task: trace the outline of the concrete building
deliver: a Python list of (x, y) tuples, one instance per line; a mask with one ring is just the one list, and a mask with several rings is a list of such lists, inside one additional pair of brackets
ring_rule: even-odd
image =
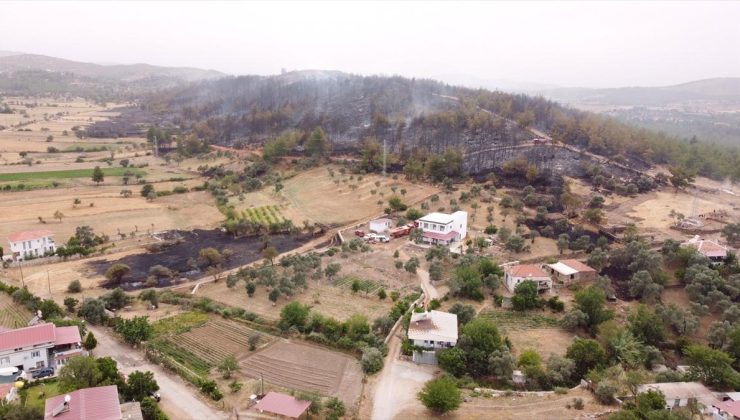
[(45, 255), (56, 251), (56, 246), (53, 239), (54, 233), (50, 230), (36, 230), (32, 231), (27, 231), (12, 233), (7, 239), (10, 245), (10, 249), (13, 260), (22, 260), (32, 258), (42, 257)]
[(432, 310), (432, 311), (412, 314), (408, 330), (408, 338), (412, 341), (413, 345), (429, 349), (441, 349), (455, 347), (458, 337), (458, 332), (457, 315), (440, 311)]
[(709, 414), (713, 412), (713, 406), (720, 402), (716, 395), (712, 391), (702, 384), (698, 382), (670, 382), (668, 383), (663, 383), (643, 384), (638, 387), (638, 394), (650, 390), (654, 390), (662, 392), (666, 401), (666, 409), (670, 410), (676, 408), (687, 406), (690, 400), (693, 400), (700, 404), (704, 413)]
[(554, 264), (547, 264), (544, 268), (552, 277), (554, 281), (567, 285), (573, 283), (595, 281), (597, 276), (596, 270), (589, 266), (579, 261), (572, 259), (568, 259), (566, 260), (562, 260)]
[(57, 368), (65, 363), (68, 358), (86, 353), (81, 347), (81, 340), (78, 327), (74, 326), (64, 327), (57, 327), (49, 322), (28, 327), (0, 332), (0, 368), (14, 367), (26, 371), (49, 367)]
[(451, 245), (463, 241), (467, 235), (467, 212), (463, 211), (458, 211), (449, 214), (434, 212), (427, 215), (417, 220), (417, 225), (422, 231), (422, 242), (433, 245), (439, 244), (444, 245)]
[(375, 233), (384, 233), (391, 229), (392, 225), (392, 220), (387, 218), (381, 218), (379, 219), (371, 220), (368, 225), (369, 231)]
[(524, 281), (529, 280), (534, 281), (538, 286), (538, 290), (541, 291), (549, 289), (552, 287), (552, 278), (539, 265), (529, 264), (525, 264), (523, 265), (510, 265), (504, 267), (505, 275), (505, 285), (508, 290), (513, 293), (517, 285)]

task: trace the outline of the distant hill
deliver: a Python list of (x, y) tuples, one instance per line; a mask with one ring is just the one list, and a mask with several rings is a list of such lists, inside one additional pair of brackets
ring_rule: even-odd
[(532, 90), (528, 93), (536, 93), (557, 101), (574, 104), (588, 103), (620, 106), (663, 106), (674, 103), (694, 101), (729, 100), (740, 102), (740, 78), (712, 78), (675, 85), (658, 87), (628, 87), (603, 89), (585, 88), (564, 88)]
[(213, 79), (225, 76), (226, 75), (217, 71), (183, 67), (163, 67), (146, 64), (114, 65), (104, 65), (73, 61), (49, 56), (30, 54), (24, 54), (4, 55), (0, 52), (0, 73), (10, 73), (24, 71), (44, 71), (58, 73), (70, 73), (90, 78), (126, 82), (156, 77), (172, 78), (187, 81), (193, 81)]

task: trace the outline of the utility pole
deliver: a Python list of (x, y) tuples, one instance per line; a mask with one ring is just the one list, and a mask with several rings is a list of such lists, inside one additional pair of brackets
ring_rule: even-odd
[(153, 136), (154, 144), (154, 153), (156, 159), (158, 156), (158, 143), (157, 136), (155, 135)]
[(19, 260), (18, 263), (19, 268), (21, 276), (22, 287), (25, 288), (24, 280), (23, 276), (22, 265), (22, 260)]
[(47, 284), (50, 297), (51, 298), (52, 298), (52, 294), (50, 286), (50, 281), (49, 272), (47, 269)]

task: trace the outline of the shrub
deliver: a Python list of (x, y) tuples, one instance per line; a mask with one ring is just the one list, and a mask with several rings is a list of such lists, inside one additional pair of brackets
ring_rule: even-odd
[(383, 368), (383, 357), (381, 352), (377, 348), (371, 347), (365, 347), (362, 352), (361, 364), (364, 372), (369, 374), (373, 374), (379, 371)]
[(429, 409), (437, 413), (442, 414), (455, 410), (460, 406), (461, 401), (460, 392), (453, 380), (447, 377), (443, 377), (431, 380), (426, 383), (423, 389), (418, 395), (419, 400)]
[(78, 280), (74, 280), (69, 283), (67, 290), (70, 293), (79, 293), (82, 291), (82, 287), (80, 281)]

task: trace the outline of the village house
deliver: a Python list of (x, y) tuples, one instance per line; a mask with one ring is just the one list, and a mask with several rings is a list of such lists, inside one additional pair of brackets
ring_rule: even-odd
[(596, 270), (589, 266), (579, 261), (572, 259), (565, 260), (562, 260), (554, 264), (547, 264), (544, 269), (552, 276), (555, 281), (567, 285), (573, 283), (595, 281), (597, 276)]
[(688, 406), (689, 401), (695, 401), (701, 405), (703, 413), (708, 414), (714, 412), (713, 406), (720, 402), (716, 395), (712, 391), (702, 384), (698, 382), (670, 382), (666, 383), (657, 383), (640, 385), (637, 390), (638, 394), (653, 390), (662, 392), (665, 398), (666, 404), (666, 409), (670, 410), (676, 408)]
[(453, 347), (457, 344), (458, 332), (457, 315), (440, 311), (433, 310), (429, 312), (413, 313), (408, 328), (408, 337), (412, 342), (414, 346), (430, 349), (441, 349)]
[(70, 357), (86, 353), (81, 347), (81, 340), (78, 326), (57, 327), (49, 322), (32, 326), (0, 332), (0, 368), (16, 367), (20, 370), (28, 371), (48, 367), (57, 368), (65, 364)]
[(439, 244), (444, 245), (450, 245), (461, 242), (467, 237), (467, 212), (463, 211), (457, 211), (449, 214), (434, 212), (427, 215), (417, 220), (417, 227), (422, 230), (422, 242), (433, 245)]
[(371, 220), (368, 227), (370, 232), (374, 233), (378, 233), (378, 234), (386, 232), (391, 229), (392, 225), (392, 220), (387, 218), (378, 218), (380, 219)]
[(10, 245), (10, 249), (13, 260), (22, 260), (32, 258), (43, 257), (44, 255), (52, 253), (56, 251), (56, 246), (53, 239), (54, 233), (49, 230), (35, 230), (33, 231), (26, 231), (13, 233), (7, 238)]
[(513, 293), (517, 285), (524, 281), (529, 280), (534, 281), (538, 287), (538, 292), (552, 288), (552, 279), (539, 265), (529, 264), (524, 264), (522, 265), (512, 265), (504, 266), (505, 276), (505, 285), (508, 290)]
[(721, 245), (715, 241), (707, 239), (702, 239), (698, 234), (688, 241), (681, 245), (685, 247), (692, 246), (697, 249), (698, 252), (714, 263), (722, 263), (727, 256), (728, 248)]
[(716, 403), (713, 406), (716, 411), (714, 414), (714, 420), (740, 420), (740, 401), (727, 400), (722, 402)]
[(307, 411), (311, 404), (311, 401), (300, 400), (292, 396), (276, 392), (268, 392), (253, 408), (262, 414), (266, 413), (271, 414), (279, 418), (287, 418), (302, 419), (307, 417)]
[(74, 391), (68, 394), (51, 397), (45, 401), (44, 420), (85, 420), (89, 419), (102, 420), (139, 420), (143, 418), (139, 402), (120, 404), (117, 385), (110, 385), (101, 387), (87, 388)]

